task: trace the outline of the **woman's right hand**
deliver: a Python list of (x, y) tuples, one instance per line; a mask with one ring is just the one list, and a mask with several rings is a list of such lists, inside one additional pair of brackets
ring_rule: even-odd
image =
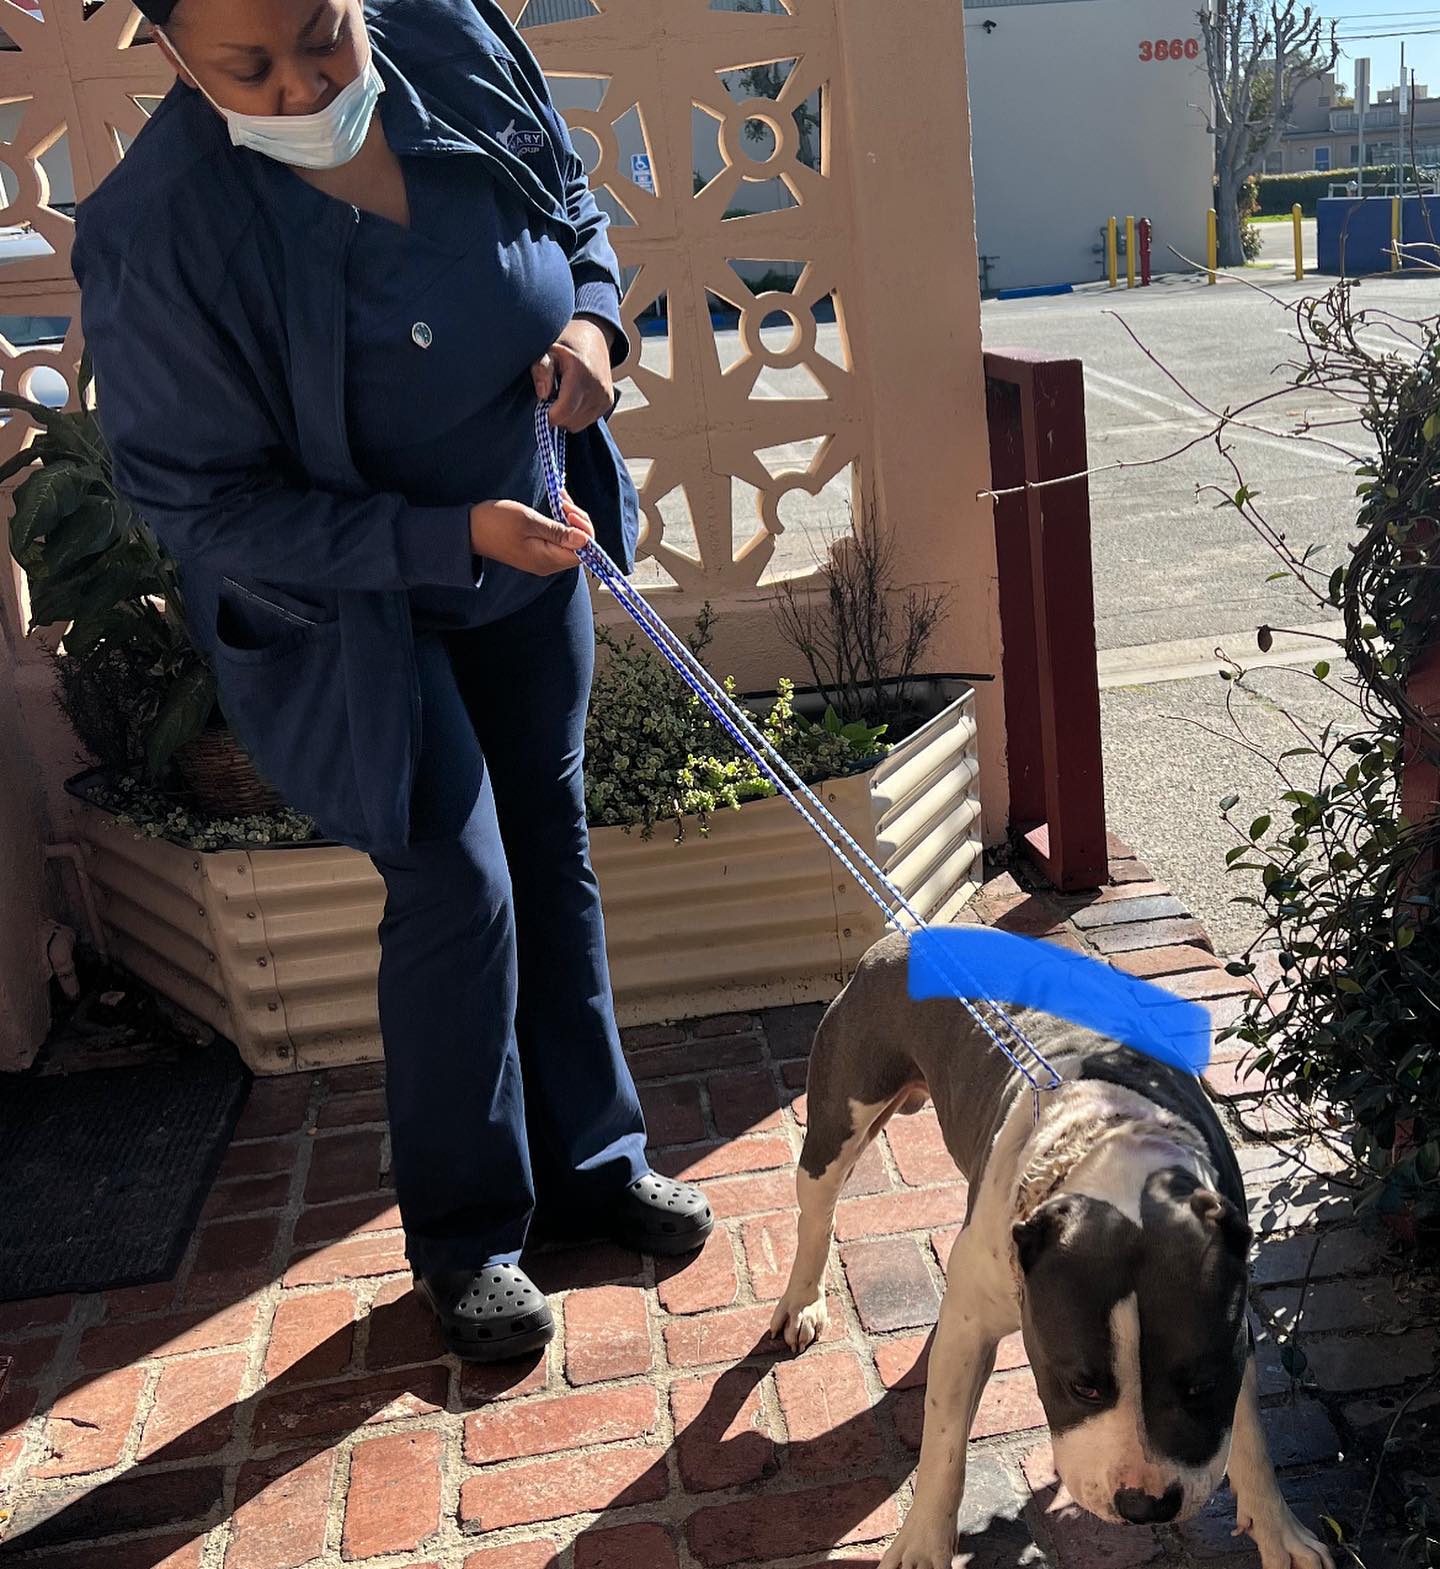
[(492, 501), (475, 504), (470, 511), (470, 532), (472, 552), (479, 557), (498, 562), (538, 576), (553, 575), (578, 566), (578, 552), (594, 538), (594, 528), (588, 515), (565, 497), (566, 524), (561, 524), (532, 508), (514, 501)]

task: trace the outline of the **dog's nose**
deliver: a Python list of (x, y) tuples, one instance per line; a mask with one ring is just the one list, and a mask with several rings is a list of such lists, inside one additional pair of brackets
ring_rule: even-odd
[(1138, 1489), (1120, 1489), (1115, 1496), (1115, 1508), (1123, 1520), (1136, 1524), (1155, 1524), (1169, 1522), (1178, 1515), (1183, 1499), (1183, 1491), (1179, 1483), (1170, 1485), (1158, 1498)]

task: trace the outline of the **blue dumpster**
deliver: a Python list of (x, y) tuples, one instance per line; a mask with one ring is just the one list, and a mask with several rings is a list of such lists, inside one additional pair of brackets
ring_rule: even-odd
[[(1317, 208), (1318, 271), (1352, 277), (1391, 271), (1392, 197), (1321, 198)], [(1428, 270), (1440, 265), (1440, 196), (1411, 196), (1402, 200), (1402, 245), (1416, 248), (1416, 254), (1401, 259), (1403, 270)]]

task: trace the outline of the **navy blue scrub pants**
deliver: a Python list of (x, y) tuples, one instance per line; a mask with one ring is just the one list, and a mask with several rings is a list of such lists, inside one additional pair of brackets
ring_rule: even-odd
[(590, 864), (582, 782), (584, 724), (594, 662), (593, 613), (579, 570), (557, 577), (532, 604), (491, 625), (457, 632), (417, 634), (423, 731), (408, 850), (374, 859), (388, 890), (380, 934), (379, 996), (395, 1180), (410, 1262), (421, 1273), (517, 1260), (537, 1203), (569, 1212), (599, 1209), (647, 1170), (643, 1119), (614, 1019), (598, 887)]

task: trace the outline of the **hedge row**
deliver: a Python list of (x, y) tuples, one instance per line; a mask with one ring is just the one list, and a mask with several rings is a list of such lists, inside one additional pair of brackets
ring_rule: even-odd
[[(1358, 179), (1358, 169), (1337, 169), (1333, 170), (1261, 176), (1259, 180), (1261, 215), (1287, 214), (1298, 201), (1305, 215), (1311, 217), (1316, 215), (1318, 200), (1328, 195), (1331, 184), (1343, 184)], [(1367, 190), (1397, 181), (1397, 165), (1366, 167), (1365, 180)], [(1412, 169), (1410, 179), (1416, 178)]]

